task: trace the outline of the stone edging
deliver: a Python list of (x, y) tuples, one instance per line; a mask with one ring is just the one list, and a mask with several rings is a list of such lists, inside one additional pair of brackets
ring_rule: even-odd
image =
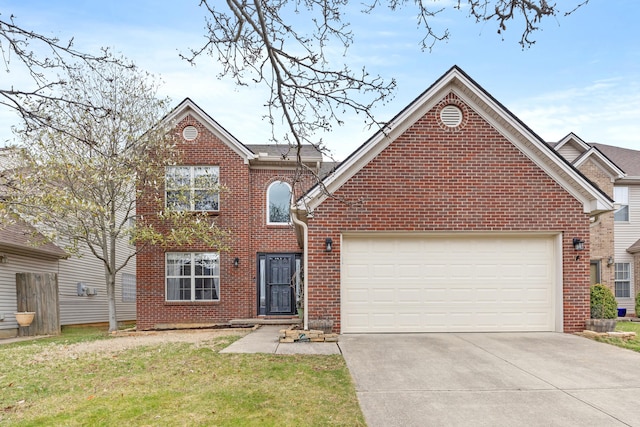
[(309, 330), (287, 329), (280, 330), (279, 341), (281, 343), (308, 342), (338, 342), (338, 334), (332, 333), (326, 333), (321, 330)]

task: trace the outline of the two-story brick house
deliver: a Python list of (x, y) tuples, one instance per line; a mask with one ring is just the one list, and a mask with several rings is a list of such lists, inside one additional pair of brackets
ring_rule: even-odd
[[(306, 325), (317, 318), (332, 321), (335, 332), (516, 331), (581, 331), (589, 314), (590, 218), (614, 209), (612, 200), (460, 69), (453, 67), (334, 170), (305, 194), (298, 194), (288, 217), (276, 209), (271, 221), (270, 197), (280, 200), (279, 189), (294, 175), (294, 162), (281, 155), (277, 161), (267, 147), (255, 148), (240, 143), (188, 99), (172, 113), (185, 159), (179, 170), (167, 169), (169, 184), (177, 174), (195, 183), (201, 175), (216, 176), (228, 190), (206, 206), (233, 235), (232, 251), (225, 253), (197, 245), (179, 248), (151, 248), (138, 256), (138, 326), (144, 330), (168, 323), (199, 323), (226, 322), (236, 318), (292, 314), (296, 296), (302, 296)], [(301, 159), (319, 169), (320, 156), (313, 151)]]
[[(197, 324), (208, 323), (223, 323), (233, 319), (263, 316), (291, 316), (296, 314), (297, 290), (301, 268), (301, 251), (291, 224), (289, 210), (291, 194), (311, 186), (314, 174), (320, 170), (322, 155), (311, 147), (304, 147), (299, 156), (308, 170), (302, 172), (297, 166), (297, 153), (278, 145), (243, 145), (189, 99), (184, 99), (165, 120), (176, 122), (177, 146), (181, 153), (181, 164), (167, 168), (165, 194), (170, 203), (172, 196), (171, 182), (186, 182), (196, 193), (203, 177), (224, 188), (213, 200), (190, 201), (196, 206), (186, 206), (186, 210), (203, 211), (217, 218), (220, 227), (230, 232), (229, 252), (199, 245), (163, 249), (155, 247), (144, 250), (137, 256), (138, 292), (138, 328), (146, 329), (181, 323)], [(153, 207), (139, 200), (136, 214), (149, 216)]]

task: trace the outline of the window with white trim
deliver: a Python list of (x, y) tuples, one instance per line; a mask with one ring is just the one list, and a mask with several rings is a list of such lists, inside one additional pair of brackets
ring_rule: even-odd
[(122, 273), (122, 302), (136, 302), (136, 276), (132, 274), (126, 273)]
[(165, 184), (166, 206), (181, 211), (219, 211), (219, 186), (218, 182), (219, 172), (219, 167), (215, 166), (170, 166), (165, 168)]
[(290, 222), (291, 185), (283, 181), (275, 181), (268, 187), (267, 194), (267, 224), (289, 224)]
[(210, 252), (206, 253), (166, 253), (166, 301), (220, 301), (220, 276), (219, 253), (215, 252)]
[(614, 221), (619, 222), (629, 222), (629, 187), (614, 187), (614, 198), (616, 209), (614, 212)]
[(615, 297), (620, 298), (630, 298), (631, 295), (630, 290), (631, 281), (630, 272), (630, 263), (615, 263), (615, 278), (614, 282), (615, 290)]

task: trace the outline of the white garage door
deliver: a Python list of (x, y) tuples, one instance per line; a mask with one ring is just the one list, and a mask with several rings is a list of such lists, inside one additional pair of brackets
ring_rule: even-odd
[(556, 275), (558, 255), (555, 246), (555, 237), (547, 235), (486, 235), (388, 236), (387, 235), (344, 235), (342, 244), (341, 293), (342, 333), (390, 332), (473, 332), (512, 331), (554, 331), (556, 315)]

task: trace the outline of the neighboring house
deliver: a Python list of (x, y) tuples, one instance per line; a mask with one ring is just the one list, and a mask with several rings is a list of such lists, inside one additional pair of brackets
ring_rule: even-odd
[[(108, 323), (108, 307), (104, 271), (102, 262), (96, 259), (87, 249), (81, 248), (80, 253), (69, 255), (61, 248), (65, 245), (58, 243), (35, 244), (33, 235), (37, 233), (33, 226), (23, 221), (18, 221), (8, 225), (0, 225), (0, 319), (0, 338), (17, 336), (18, 327), (14, 314), (17, 309), (16, 286), (16, 273), (58, 273), (58, 294), (60, 325)], [(136, 321), (136, 294), (135, 259), (116, 276), (116, 307), (118, 321)], [(135, 249), (123, 238), (118, 247), (118, 254), (123, 257), (125, 252)], [(6, 169), (9, 148), (0, 151), (0, 164)], [(88, 291), (78, 292), (79, 285)], [(41, 241), (45, 238), (41, 236), (36, 241)]]
[(14, 314), (17, 310), (16, 279), (16, 274), (36, 272), (41, 273), (58, 273), (60, 261), (69, 256), (62, 249), (51, 243), (35, 246), (30, 243), (31, 236), (35, 233), (33, 227), (21, 221), (16, 222), (0, 229), (0, 339), (17, 336), (18, 326)]
[(640, 151), (593, 143), (587, 143), (574, 134), (569, 134), (553, 146), (557, 151), (596, 184), (615, 201), (615, 212), (609, 212), (596, 217), (591, 226), (591, 283), (606, 283), (614, 292), (620, 308), (626, 308), (628, 313), (635, 312), (635, 297), (640, 291)]
[[(589, 316), (590, 218), (612, 210), (614, 202), (460, 69), (453, 67), (398, 115), (302, 197), (292, 206), (290, 223), (269, 221), (268, 199), (274, 182), (287, 182), (293, 159), (282, 156), (267, 163), (270, 154), (240, 143), (188, 99), (168, 117), (176, 120), (181, 149), (186, 153), (184, 173), (194, 182), (199, 175), (213, 171), (230, 191), (220, 194), (219, 203), (206, 207), (235, 237), (229, 254), (198, 245), (179, 248), (150, 248), (138, 256), (138, 324), (143, 330), (168, 324), (227, 322), (236, 318), (293, 314), (296, 295), (303, 298), (305, 327), (313, 320), (331, 321), (335, 332), (520, 331), (579, 331)], [(167, 168), (168, 183), (174, 182), (175, 169)], [(139, 214), (147, 213), (144, 204), (138, 203)], [(165, 192), (168, 200), (172, 200), (170, 184)], [(314, 155), (302, 159), (312, 166)]]

